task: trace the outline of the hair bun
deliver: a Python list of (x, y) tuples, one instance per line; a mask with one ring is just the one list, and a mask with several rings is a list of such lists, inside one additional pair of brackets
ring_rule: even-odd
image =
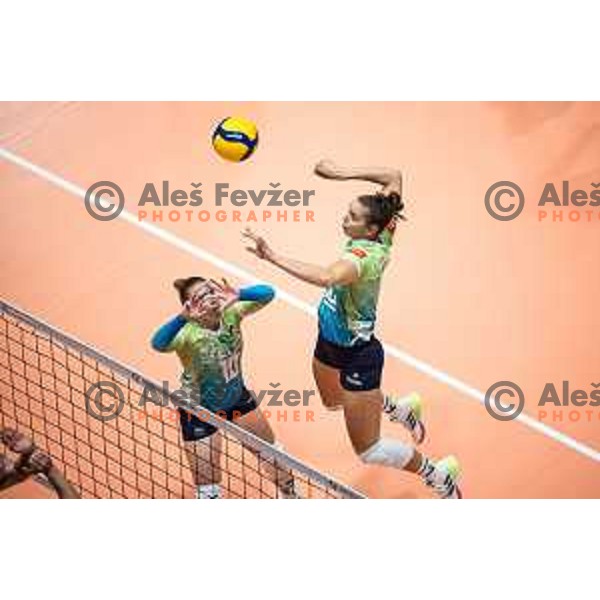
[(179, 291), (185, 287), (186, 285), (186, 279), (183, 279), (179, 278), (181, 279), (176, 279), (173, 283), (174, 288)]
[(396, 192), (391, 192), (387, 197), (391, 211), (393, 215), (399, 217), (404, 220), (406, 218), (400, 214), (404, 209), (404, 203), (401, 196)]

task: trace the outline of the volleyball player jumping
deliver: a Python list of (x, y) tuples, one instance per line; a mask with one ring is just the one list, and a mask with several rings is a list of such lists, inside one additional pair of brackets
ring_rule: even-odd
[(344, 169), (329, 161), (321, 161), (315, 168), (316, 174), (327, 179), (340, 180), (358, 179), (381, 185), (383, 190), (374, 194), (360, 196), (352, 201), (343, 222), (343, 230), (348, 239), (341, 259), (327, 267), (310, 264), (282, 256), (271, 248), (264, 238), (246, 228), (242, 236), (252, 244), (246, 249), (302, 281), (325, 288), (318, 312), (319, 332), (313, 359), (313, 373), (325, 407), (332, 410), (343, 408), (348, 433), (354, 450), (364, 463), (383, 465), (415, 473), (442, 498), (462, 498), (457, 482), (460, 471), (458, 461), (452, 455), (435, 462), (414, 448), (394, 439), (380, 437), (382, 408), (392, 421), (399, 422), (410, 431), (416, 444), (422, 443), (425, 432), (421, 416), (421, 399), (416, 393), (402, 399), (384, 395), (380, 388), (384, 357), (382, 345), (374, 335), (377, 304), (382, 276), (390, 257), (393, 235), (398, 219), (403, 219), (402, 174), (392, 169)]
[[(157, 330), (152, 339), (152, 347), (159, 352), (176, 352), (183, 366), (181, 383), (193, 404), (223, 416), (269, 443), (276, 445), (273, 430), (259, 408), (255, 399), (245, 386), (241, 368), (243, 343), (241, 328), (242, 319), (266, 306), (275, 296), (274, 288), (264, 285), (257, 285), (235, 290), (226, 281), (222, 284), (199, 277), (191, 277), (173, 282), (184, 310)], [(215, 426), (179, 408), (181, 428), (186, 452), (195, 481), (197, 499), (215, 499), (220, 497), (222, 439)], [(277, 484), (281, 498), (299, 498), (293, 477), (289, 472), (265, 462), (266, 475)]]

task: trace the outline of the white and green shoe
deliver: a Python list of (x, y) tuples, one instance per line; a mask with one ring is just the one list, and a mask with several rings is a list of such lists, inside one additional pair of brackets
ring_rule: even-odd
[(425, 425), (422, 420), (423, 402), (421, 395), (417, 392), (414, 392), (404, 397), (385, 396), (383, 409), (385, 414), (387, 414), (390, 421), (402, 424), (411, 434), (415, 443), (420, 444), (424, 441), (426, 433)]
[(449, 455), (434, 463), (435, 468), (431, 475), (425, 478), (425, 483), (433, 489), (442, 499), (462, 499), (462, 493), (459, 487), (458, 482), (461, 472), (460, 464), (455, 456)]
[(195, 496), (196, 499), (221, 499), (221, 490), (219, 484), (206, 484), (197, 486)]

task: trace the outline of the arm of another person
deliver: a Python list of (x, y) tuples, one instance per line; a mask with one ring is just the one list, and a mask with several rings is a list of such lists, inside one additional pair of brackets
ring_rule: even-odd
[(55, 490), (60, 499), (79, 499), (80, 495), (74, 487), (56, 467), (52, 466), (46, 473), (46, 476), (49, 482)]

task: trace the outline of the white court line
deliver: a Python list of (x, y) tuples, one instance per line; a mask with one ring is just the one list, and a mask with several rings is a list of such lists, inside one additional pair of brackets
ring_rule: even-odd
[[(252, 274), (153, 224), (139, 221), (133, 213), (123, 210), (118, 218), (122, 219), (151, 235), (244, 281), (250, 282), (257, 280)], [(485, 393), (446, 373), (394, 346), (384, 343), (384, 347), (387, 353), (407, 365), (441, 383), (483, 404), (485, 399)], [(600, 452), (589, 446), (525, 414), (521, 413), (516, 419), (535, 431), (595, 461), (600, 463)], [(86, 190), (43, 168), (5, 149), (0, 147), (0, 157), (47, 181), (73, 195), (84, 199)], [(312, 316), (316, 315), (315, 307), (277, 287), (278, 297), (298, 309)]]

